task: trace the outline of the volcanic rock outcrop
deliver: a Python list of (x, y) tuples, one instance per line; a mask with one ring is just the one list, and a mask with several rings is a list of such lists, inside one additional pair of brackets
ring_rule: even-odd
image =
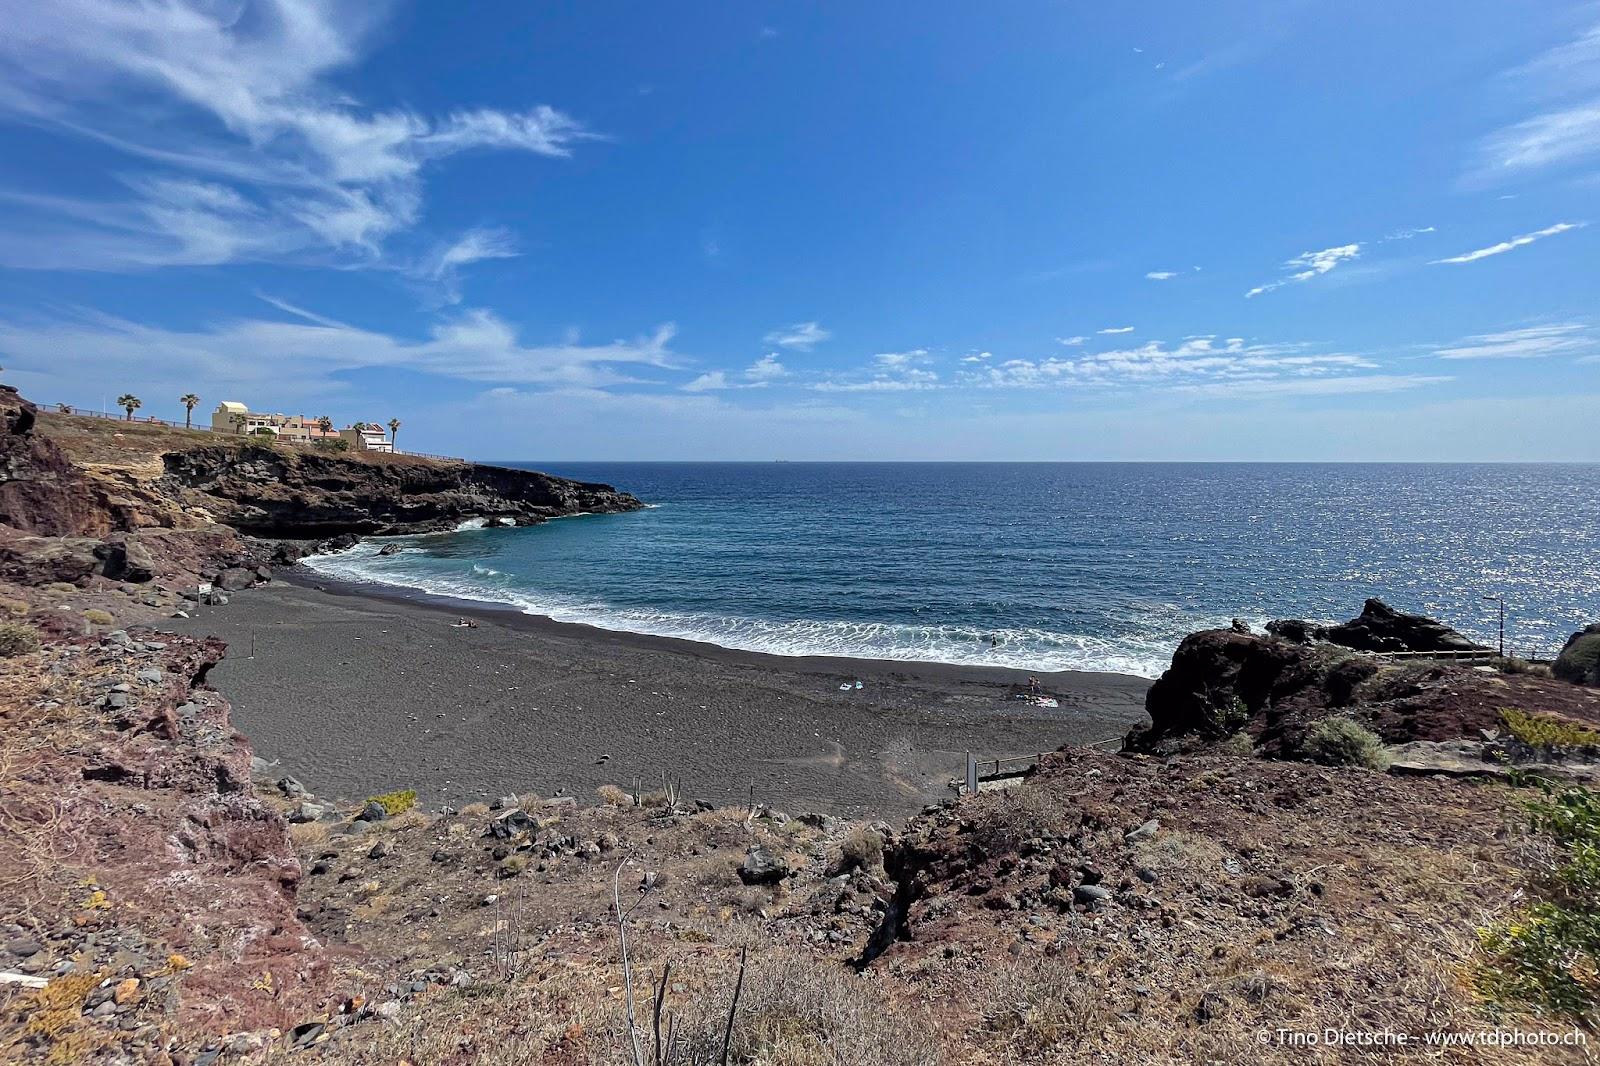
[[(1584, 689), (1530, 674), (1507, 674), (1462, 662), (1388, 659), (1327, 641), (1301, 642), (1296, 624), (1270, 623), (1265, 637), (1225, 630), (1195, 632), (1182, 640), (1167, 671), (1151, 686), (1145, 702), (1152, 724), (1129, 733), (1125, 746), (1139, 752), (1189, 751), (1238, 733), (1249, 734), (1254, 745), (1269, 756), (1294, 757), (1311, 725), (1337, 714), (1361, 722), (1389, 744), (1471, 737), (1501, 728), (1503, 709), (1514, 708), (1589, 722), (1600, 720), (1600, 702)], [(1360, 619), (1324, 630), (1345, 637), (1421, 650), (1414, 645), (1427, 642), (1451, 651), (1458, 633), (1433, 620), (1397, 613), (1371, 599)]]
[(229, 445), (201, 446), (166, 454), (160, 486), (175, 497), (207, 509), (217, 520), (249, 535), (283, 538), (326, 538), (344, 534), (387, 535), (445, 530), (471, 518), (506, 519), (521, 526), (576, 513), (610, 513), (640, 509), (640, 501), (607, 485), (580, 482), (531, 471), (455, 462), (391, 460), (377, 463), (307, 451), (294, 453), (258, 445)]
[(1321, 641), (1363, 651), (1382, 652), (1416, 652), (1481, 651), (1486, 649), (1445, 624), (1423, 615), (1399, 612), (1378, 598), (1368, 598), (1359, 616), (1339, 625), (1324, 626), (1298, 619), (1270, 621), (1266, 628), (1271, 635), (1302, 644)]

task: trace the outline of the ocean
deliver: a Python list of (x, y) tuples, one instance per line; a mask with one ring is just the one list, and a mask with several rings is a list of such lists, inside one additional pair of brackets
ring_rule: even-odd
[(1496, 637), (1499, 606), (1484, 597), (1505, 598), (1509, 651), (1549, 656), (1570, 631), (1600, 619), (1600, 466), (1579, 464), (781, 463), (511, 463), (583, 480), (608, 482), (650, 503), (641, 513), (573, 517), (536, 527), (481, 529), (403, 538), (398, 554), (378, 556), (379, 540), (308, 564), (332, 576), (511, 606), (527, 612), (612, 629), (694, 639), (746, 650), (1158, 675), (1183, 635), (1240, 617), (1256, 625), (1278, 616), (1340, 621), (1357, 614), (1368, 595), (1437, 617), (1486, 643)]

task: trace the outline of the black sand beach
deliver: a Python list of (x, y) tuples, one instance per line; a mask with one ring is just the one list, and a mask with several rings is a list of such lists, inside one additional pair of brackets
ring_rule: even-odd
[[(510, 793), (573, 794), (587, 802), (600, 784), (658, 783), (663, 773), (682, 779), (685, 795), (722, 805), (755, 798), (786, 809), (889, 818), (945, 796), (968, 750), (981, 757), (1007, 756), (1114, 738), (1144, 719), (1145, 679), (1115, 674), (1074, 672), (1040, 675), (1061, 706), (1048, 710), (1006, 697), (1027, 673), (1011, 669), (746, 653), (695, 642), (605, 631), (502, 610), (390, 595), (299, 573), (295, 579), (235, 595), (228, 606), (200, 608), (200, 617), (167, 623), (175, 632), (222, 637), (231, 649), (210, 680), (233, 701), (234, 722), (261, 756), (323, 797), (353, 799), (395, 788), (415, 788), (428, 804), (462, 804)], [(463, 615), (475, 618), (477, 628), (451, 627)]]

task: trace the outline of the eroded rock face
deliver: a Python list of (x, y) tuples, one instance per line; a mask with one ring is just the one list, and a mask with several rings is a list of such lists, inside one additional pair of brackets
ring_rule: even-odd
[(121, 526), (105, 500), (92, 490), (59, 446), (36, 432), (37, 409), (13, 388), (0, 385), (0, 525), (42, 536), (101, 536)]
[(425, 532), (449, 528), (469, 518), (508, 519), (515, 525), (583, 512), (608, 513), (640, 509), (640, 501), (607, 485), (579, 482), (530, 471), (462, 463), (387, 461), (379, 463), (313, 452), (287, 453), (266, 447), (218, 445), (169, 453), (163, 457), (167, 473), (161, 482), (175, 495), (193, 499), (223, 522), (247, 534), (265, 537), (304, 538)]

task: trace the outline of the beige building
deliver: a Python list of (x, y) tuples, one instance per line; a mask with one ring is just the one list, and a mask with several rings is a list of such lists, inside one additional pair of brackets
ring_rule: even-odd
[(363, 423), (361, 428), (350, 427), (340, 431), (339, 436), (348, 442), (352, 449), (366, 451), (393, 452), (392, 441), (386, 437), (382, 427), (373, 423)]
[(381, 427), (369, 423), (362, 429), (351, 428), (324, 431), (316, 419), (298, 415), (252, 412), (244, 404), (234, 401), (223, 401), (212, 414), (211, 423), (214, 432), (238, 435), (269, 435), (278, 440), (290, 443), (307, 444), (323, 440), (343, 439), (353, 450), (392, 451), (392, 442), (386, 438)]

